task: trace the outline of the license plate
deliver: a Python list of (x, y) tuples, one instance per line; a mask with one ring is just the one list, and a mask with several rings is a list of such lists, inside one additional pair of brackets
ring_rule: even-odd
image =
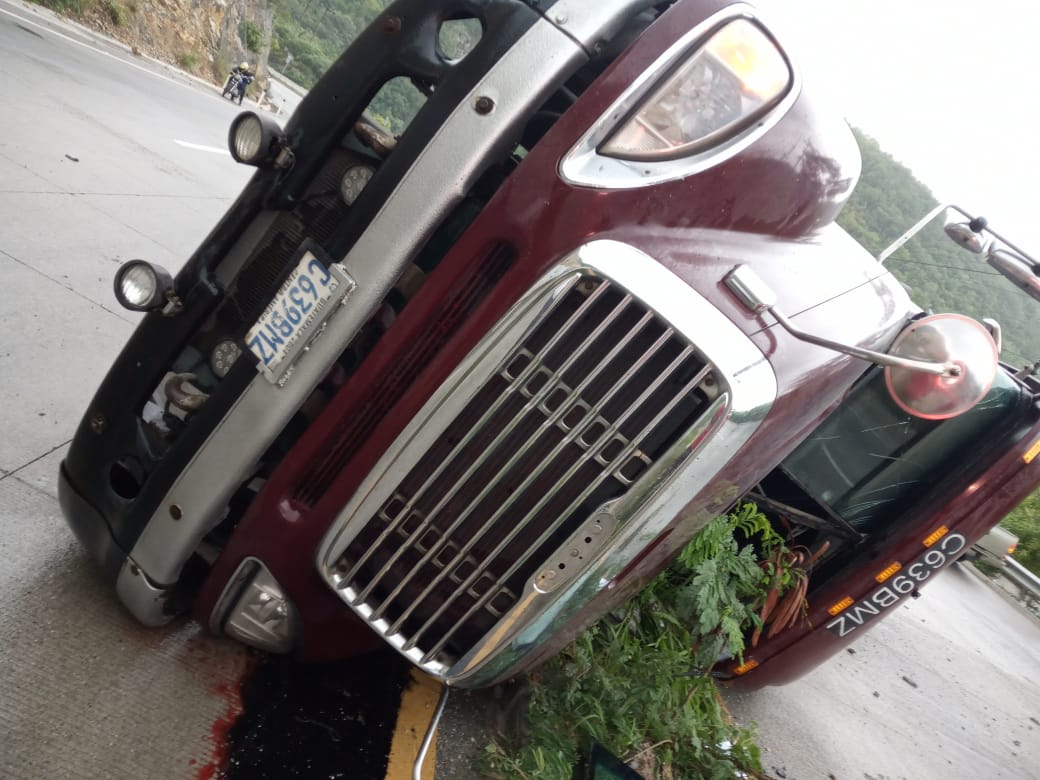
[(332, 263), (328, 268), (310, 251), (306, 251), (261, 316), (247, 333), (246, 344), (259, 361), (258, 368), (271, 382), (277, 382), (296, 357), (318, 331), (318, 327), (338, 305), (338, 301), (354, 287), (354, 283), (341, 265)]
[(824, 627), (838, 637), (847, 636), (876, 617), (914, 591), (932, 575), (960, 555), (966, 546), (966, 538), (958, 533), (949, 533), (930, 549), (895, 576), (885, 582), (884, 586), (848, 608)]

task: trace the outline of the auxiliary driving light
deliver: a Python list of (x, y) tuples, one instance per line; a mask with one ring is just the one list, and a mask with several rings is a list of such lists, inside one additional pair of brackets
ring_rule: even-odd
[(237, 162), (262, 167), (281, 165), (281, 161), (291, 159), (291, 154), (283, 144), (282, 130), (272, 118), (249, 111), (238, 115), (231, 123), (228, 140), (230, 153)]
[(211, 627), (247, 644), (269, 652), (287, 653), (295, 646), (299, 637), (299, 616), (294, 606), (281, 586), (264, 564), (255, 558), (249, 557), (242, 562), (226, 587), (211, 615)]
[(172, 275), (161, 267), (139, 259), (134, 259), (123, 264), (116, 273), (114, 281), (114, 290), (117, 299), (122, 306), (132, 311), (149, 311), (162, 308), (169, 300), (174, 288)]

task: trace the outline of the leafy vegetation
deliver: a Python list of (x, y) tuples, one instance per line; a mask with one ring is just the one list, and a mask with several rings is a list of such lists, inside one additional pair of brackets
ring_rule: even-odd
[(248, 50), (254, 52), (259, 52), (263, 43), (263, 36), (262, 31), (258, 25), (253, 22), (246, 20), (241, 23), (240, 37), (243, 43)]
[(531, 677), (531, 700), (528, 711), (529, 737), (522, 745), (492, 744), (487, 751), (488, 776), (499, 778), (569, 779), (580, 747), (595, 739), (627, 762), (635, 762), (647, 777), (702, 778), (731, 778), (741, 771), (755, 776), (762, 770), (753, 732), (733, 725), (708, 673), (720, 655), (742, 656), (745, 635), (762, 624), (757, 612), (782, 573), (760, 565), (758, 560), (783, 547), (783, 542), (753, 505), (746, 505), (728, 516), (717, 518), (689, 543), (676, 561), (623, 609), (599, 622)]
[(1019, 541), (1012, 558), (1034, 573), (1040, 575), (1040, 490), (1026, 499), (1001, 522), (1002, 526), (1018, 536)]
[(178, 54), (177, 60), (180, 67), (184, 70), (189, 71), (193, 71), (199, 62), (199, 56), (196, 52), (188, 51)]
[[(284, 68), (287, 75), (309, 88), (356, 37), (386, 6), (390, 0), (277, 0), (273, 0), (274, 15), (274, 33), (277, 43), (277, 50), (282, 56), (291, 55), (291, 62)], [(272, 60), (278, 66), (276, 57)]]

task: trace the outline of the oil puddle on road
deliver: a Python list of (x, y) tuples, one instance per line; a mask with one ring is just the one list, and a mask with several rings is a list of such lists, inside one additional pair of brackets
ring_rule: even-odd
[[(325, 664), (302, 664), (283, 657), (265, 657), (245, 679), (241, 691), (241, 712), (236, 719), (216, 723), (214, 736), (225, 746), (219, 759), (199, 769), (197, 780), (270, 780), (322, 778), (350, 780), (383, 780), (402, 691), (408, 682), (410, 665), (392, 650), (383, 650), (344, 661)], [(226, 739), (219, 739), (217, 732), (226, 729)]]

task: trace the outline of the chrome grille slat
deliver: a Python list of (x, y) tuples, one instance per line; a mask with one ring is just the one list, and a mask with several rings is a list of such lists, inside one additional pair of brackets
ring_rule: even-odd
[[(417, 501), (444, 472), (455, 457), (467, 447), (486, 427), (494, 418), (495, 414), (518, 389), (523, 387), (531, 376), (535, 373), (551, 350), (561, 342), (567, 332), (565, 327), (557, 333), (514, 379), (507, 390), (473, 426), (471, 431), (460, 441), (445, 460), (433, 472), (400, 511), (398, 521), (384, 531), (369, 550), (363, 555), (345, 577), (353, 578), (375, 550), (397, 527), (405, 522)], [(608, 286), (602, 285), (587, 297), (583, 304), (567, 321), (568, 327), (576, 322), (606, 293)], [(361, 603), (384, 576), (398, 559), (403, 546), (380, 570), (367, 588), (357, 595), (354, 603)], [(409, 535), (409, 542), (429, 528), (429, 522), (422, 524)], [(460, 485), (479, 468), (482, 459), (471, 467), (458, 483)], [(430, 513), (434, 513), (454, 495), (449, 493)], [(503, 361), (506, 368), (513, 359), (511, 355)], [(552, 385), (546, 383), (543, 388), (547, 393)]]
[[(642, 435), (633, 439), (614, 459), (607, 470), (602, 471), (596, 481), (587, 486), (580, 496), (573, 501), (554, 524), (545, 530), (542, 534), (529, 548), (533, 552), (549, 539), (559, 525), (577, 509), (599, 484), (610, 476), (615, 468), (619, 468), (637, 446)], [(427, 650), (421, 662), (426, 663), (440, 652), (452, 637), (458, 628), (484, 605), (494, 591), (488, 590), (455, 625), (446, 630), (438, 641)], [(670, 404), (659, 412), (640, 434), (644, 435), (658, 424), (682, 398), (677, 395)], [(696, 388), (710, 372), (713, 367), (709, 364), (703, 368), (701, 372), (687, 383), (684, 392), (690, 392)], [(406, 649), (410, 649), (433, 623), (433, 617), (414, 634), (413, 639), (406, 643)], [(501, 578), (506, 579), (514, 574), (528, 560), (529, 556), (517, 560)], [(689, 352), (676, 359), (671, 369), (677, 368)], [(637, 406), (638, 402), (630, 406), (629, 413)]]
[[(325, 564), (335, 588), (377, 630), (416, 662), (440, 668), (463, 656), (502, 620), (529, 600), (528, 587), (551, 560), (562, 569), (561, 546), (594, 517), (596, 510), (623, 497), (646, 474), (655, 474), (682, 456), (674, 443), (696, 424), (721, 386), (715, 365), (638, 298), (606, 278), (585, 272), (547, 286), (536, 304), (520, 311), (510, 339), (478, 360), (480, 370), (453, 386), (461, 402), (452, 402), (450, 417), (426, 416), (419, 450), (402, 439), (395, 467), (369, 486), (338, 552)], [(580, 573), (582, 563), (566, 569)]]
[[(525, 445), (539, 438), (570, 411), (569, 401), (589, 385), (634, 336), (639, 331), (632, 331), (626, 339), (614, 346), (580, 385), (568, 393), (568, 398), (533, 431), (527, 440), (518, 446), (515, 453), (499, 471), (496, 479), (486, 485), (445, 531), (440, 540), (423, 558), (410, 574), (401, 580), (373, 613), (376, 618), (381, 617), (386, 604), (400, 594), (420, 567), (429, 561), (448, 540), (449, 534), (453, 533), (469, 519), (472, 513), (524, 456)], [(505, 427), (486, 449), (484, 458), (478, 458), (456, 485), (461, 488), (476, 473), (480, 465), (508, 439), (514, 427), (526, 413), (540, 406), (557, 388), (566, 387), (562, 382), (562, 376), (579, 358), (582, 349), (597, 340), (631, 303), (631, 297), (626, 295), (550, 378), (537, 393), (532, 394), (512, 426)], [(442, 581), (444, 573), (455, 568), (462, 558), (483, 535), (483, 531), (472, 538), (452, 561), (418, 597), (419, 602), (428, 595), (437, 582)], [(567, 440), (575, 440), (594, 420), (593, 414), (586, 414), (581, 423), (545, 459), (550, 462)], [(484, 524), (484, 530), (514, 503), (514, 499), (507, 502)], [(431, 512), (427, 519), (431, 525), (438, 514), (449, 499), (447, 495)], [(513, 494), (518, 498), (534, 478), (532, 474)], [(397, 628), (412, 610), (407, 610), (393, 625)], [(645, 314), (641, 324), (652, 318)], [(507, 370), (510, 357), (501, 368)], [(526, 396), (523, 383), (519, 391)]]
[[(533, 471), (516, 489), (513, 496), (500, 507), (466, 543), (453, 561), (438, 574), (418, 597), (416, 603), (421, 602), (444, 578), (444, 573), (455, 569), (461, 557), (467, 554), (484, 536), (493, 524), (512, 508), (522, 495), (555, 459), (566, 446), (580, 440), (581, 436), (592, 424), (601, 420), (598, 414), (601, 409), (626, 382), (646, 361), (636, 362), (598, 404), (590, 407), (580, 423), (574, 426), (544, 459), (541, 466)], [(648, 312), (641, 320), (638, 327), (632, 331), (609, 352), (583, 382), (570, 394), (571, 401), (606, 368), (652, 317)], [(476, 572), (482, 571), (487, 562), (499, 554), (529, 523), (534, 516), (544, 508), (547, 499), (543, 498), (477, 566)], [(557, 480), (554, 487), (572, 478), (581, 465), (610, 442), (603, 433), (603, 445), (598, 449), (586, 447), (586, 456), (578, 461)], [(559, 422), (570, 409), (565, 401), (535, 432), (536, 437)], [(390, 628), (395, 632), (414, 609), (414, 604), (403, 612)], [(671, 334), (666, 331), (650, 349), (655, 352)], [(503, 474), (524, 455), (519, 447)], [(475, 501), (457, 521), (458, 525), (462, 524), (479, 501)], [(472, 575), (458, 589), (465, 590), (474, 582)], [(434, 617), (438, 617), (450, 601)], [(489, 485), (485, 493), (494, 487)], [(554, 493), (551, 488), (546, 495)]]

